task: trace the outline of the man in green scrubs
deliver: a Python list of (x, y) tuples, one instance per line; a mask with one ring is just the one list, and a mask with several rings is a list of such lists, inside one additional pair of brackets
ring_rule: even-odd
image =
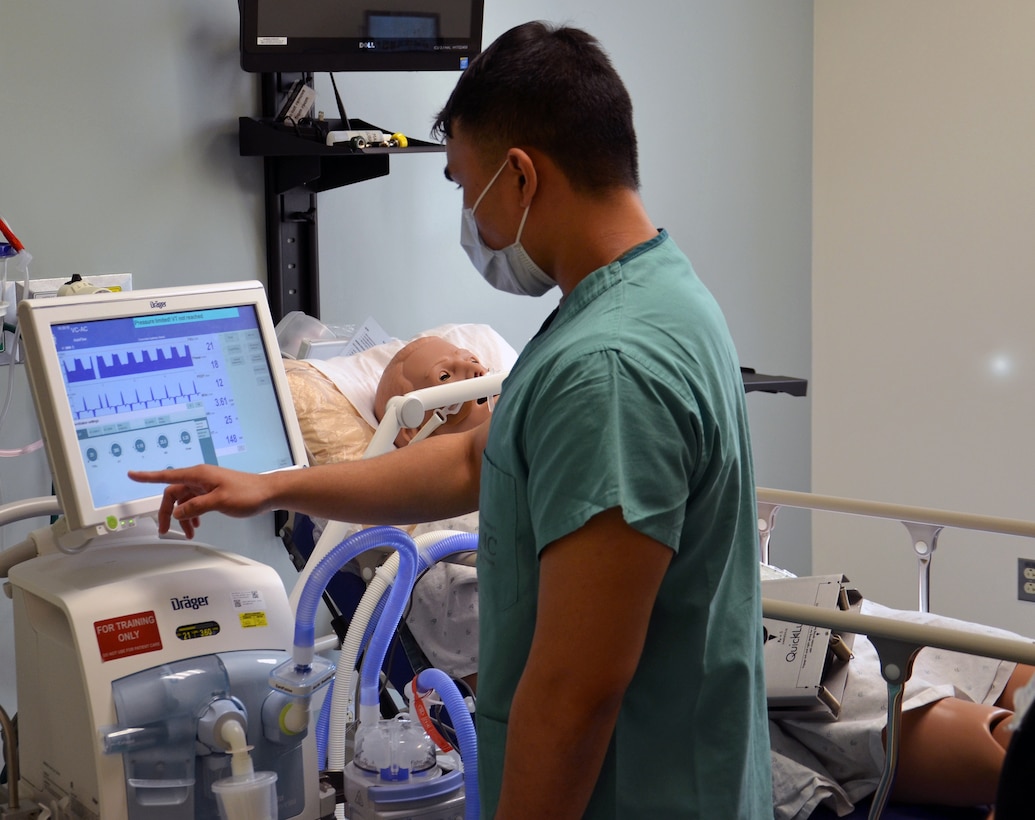
[(502, 290), (535, 296), (560, 288), (560, 306), (525, 349), (505, 383), (491, 421), (471, 431), (429, 439), (378, 458), (263, 476), (233, 473), (211, 466), (133, 475), (137, 479), (169, 483), (158, 522), (163, 530), (176, 518), (189, 536), (207, 510), (243, 516), (273, 509), (293, 509), (338, 520), (392, 523), (432, 520), (480, 508), (479, 571), (481, 625), (478, 716), (481, 805), (484, 818), (678, 818), (770, 820), (772, 814), (753, 474), (745, 404), (737, 357), (721, 312), (672, 239), (649, 219), (638, 192), (637, 148), (628, 93), (596, 40), (580, 30), (530, 23), (506, 32), (464, 71), (435, 126), (446, 138), (447, 176), (463, 189), (462, 244), (485, 279)]

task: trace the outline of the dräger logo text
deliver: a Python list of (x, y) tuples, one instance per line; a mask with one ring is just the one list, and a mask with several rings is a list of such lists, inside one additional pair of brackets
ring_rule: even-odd
[(161, 309), (167, 307), (167, 302), (163, 300), (150, 300), (150, 306), (155, 309)]
[(180, 598), (171, 598), (170, 601), (173, 611), (177, 611), (185, 609), (189, 609), (196, 610), (204, 606), (209, 606), (208, 596), (200, 596), (196, 597), (188, 595), (185, 595)]

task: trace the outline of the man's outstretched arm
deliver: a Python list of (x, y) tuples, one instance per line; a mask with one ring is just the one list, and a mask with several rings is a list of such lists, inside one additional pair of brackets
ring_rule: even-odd
[(367, 524), (400, 524), (434, 520), (477, 510), (482, 455), (488, 432), (488, 422), (469, 432), (432, 438), (375, 458), (258, 475), (234, 471), (210, 465), (155, 471), (129, 471), (129, 476), (136, 481), (167, 484), (159, 513), (159, 531), (167, 532), (172, 521), (178, 521), (187, 537), (193, 537), (202, 515), (213, 510), (234, 517), (246, 517), (277, 509), (286, 509), (335, 520), (359, 522)]

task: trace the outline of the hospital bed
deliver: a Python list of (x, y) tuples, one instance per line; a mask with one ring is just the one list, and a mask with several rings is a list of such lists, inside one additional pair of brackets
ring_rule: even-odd
[[(288, 379), (295, 397), (296, 408), (313, 463), (361, 458), (374, 436), (373, 396), (381, 370), (402, 342), (381, 351), (367, 351), (357, 360), (288, 362)], [(772, 600), (764, 600), (765, 617), (814, 625), (827, 629), (865, 634), (877, 650), (886, 687), (890, 748), (896, 749), (905, 684), (920, 647), (931, 646), (982, 656), (1035, 664), (1035, 647), (1032, 643), (925, 624), (904, 623), (895, 611), (886, 611), (886, 617), (829, 611)], [(1035, 537), (1034, 523), (760, 488), (758, 492), (760, 559), (769, 564), (770, 541), (779, 509), (790, 507), (901, 520), (908, 532), (918, 565), (918, 612), (928, 613), (930, 596), (930, 569), (939, 535), (945, 527), (959, 527)], [(984, 816), (985, 812), (928, 807), (889, 805), (888, 798), (897, 757), (889, 754), (873, 797), (839, 804), (852, 817), (972, 819)], [(486, 326), (442, 326), (421, 335), (445, 335), (482, 356), (493, 370), (508, 369), (516, 353)], [(815, 785), (790, 784), (798, 793), (788, 799), (802, 806), (801, 812), (784, 816), (822, 818), (838, 816), (817, 799), (802, 801), (801, 788), (821, 789)], [(461, 521), (437, 522), (429, 527), (475, 531), (476, 517)], [(359, 567), (359, 574), (371, 572), (372, 567)], [(410, 622), (419, 623), (422, 616), (419, 612)]]
[[(929, 618), (924, 624), (903, 620), (904, 612), (888, 610), (886, 618), (818, 608), (763, 598), (763, 615), (790, 622), (809, 624), (841, 632), (865, 635), (876, 650), (881, 674), (887, 686), (887, 733), (889, 749), (877, 788), (867, 807), (857, 808), (849, 817), (930, 818), (984, 818), (985, 811), (933, 807), (891, 806), (887, 805), (897, 762), (897, 750), (905, 690), (918, 654), (924, 647), (935, 647), (969, 655), (1032, 664), (1035, 660), (1035, 645), (1031, 641), (946, 627)], [(785, 507), (899, 521), (904, 526), (917, 562), (917, 612), (927, 614), (930, 608), (931, 568), (940, 533), (947, 527), (1035, 538), (1035, 522), (765, 488), (757, 488), (760, 558), (764, 565), (770, 563), (770, 544), (778, 511)], [(835, 817), (833, 813), (821, 808), (813, 817)]]

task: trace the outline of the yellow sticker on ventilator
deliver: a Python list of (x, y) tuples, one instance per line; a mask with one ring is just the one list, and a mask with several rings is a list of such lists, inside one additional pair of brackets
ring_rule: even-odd
[(239, 618), (242, 628), (263, 627), (268, 626), (268, 622), (264, 610), (257, 612), (245, 612), (239, 613)]
[(261, 592), (257, 590), (231, 591), (231, 596), (234, 610), (237, 612), (242, 628), (261, 627), (269, 626), (266, 615), (264, 598)]

